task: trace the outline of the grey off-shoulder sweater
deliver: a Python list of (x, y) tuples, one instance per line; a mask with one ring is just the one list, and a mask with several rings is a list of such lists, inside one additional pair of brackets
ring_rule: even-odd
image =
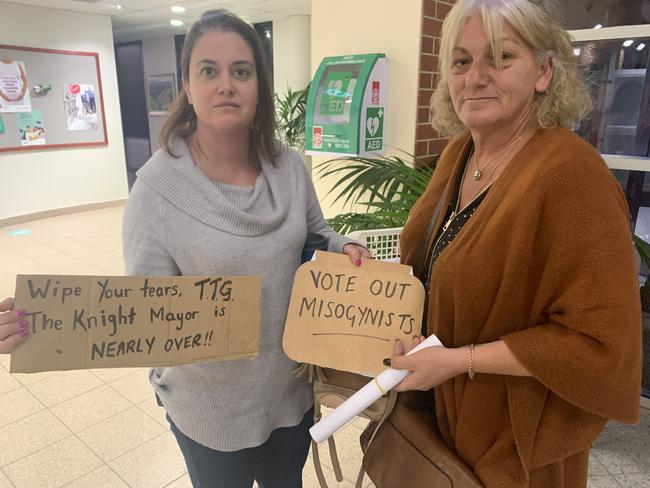
[(262, 276), (262, 307), (259, 356), (255, 359), (218, 362), (151, 369), (150, 379), (169, 416), (184, 434), (203, 445), (221, 451), (232, 451), (261, 445), (274, 429), (298, 424), (313, 402), (312, 390), (305, 377), (296, 377), (291, 371), (298, 365), (285, 355), (282, 348), (282, 336), (294, 274), (300, 263), (301, 252), (307, 232), (318, 232), (329, 237), (329, 251), (341, 252), (344, 245), (352, 241), (333, 232), (326, 224), (310, 178), (299, 155), (295, 151), (285, 148), (276, 167), (262, 160), (262, 170), (253, 187), (240, 187), (212, 182), (195, 165), (185, 144), (178, 140), (175, 152), (181, 156), (177, 159), (162, 150), (157, 151), (139, 172), (126, 206), (123, 225), (123, 242), (126, 273), (132, 275), (252, 275)]

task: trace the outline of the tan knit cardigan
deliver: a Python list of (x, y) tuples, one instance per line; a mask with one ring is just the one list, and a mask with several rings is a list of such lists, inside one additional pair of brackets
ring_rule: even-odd
[[(641, 324), (639, 290), (635, 270), (627, 206), (621, 189), (596, 150), (565, 128), (538, 131), (506, 167), (472, 217), (433, 265), (427, 314), (428, 329), (450, 347), (504, 340), (517, 359), (532, 373), (533, 378), (480, 374), (470, 381), (467, 375), (458, 376), (435, 389), (438, 424), (447, 443), (455, 448), (487, 487), (586, 488), (588, 449), (610, 418), (629, 423), (638, 422), (641, 366)], [(468, 133), (454, 139), (444, 151), (425, 194), (413, 208), (401, 239), (403, 262), (414, 265), (416, 250), (445, 187), (455, 180), (472, 145)], [(434, 233), (440, 226), (453, 191), (449, 188)]]

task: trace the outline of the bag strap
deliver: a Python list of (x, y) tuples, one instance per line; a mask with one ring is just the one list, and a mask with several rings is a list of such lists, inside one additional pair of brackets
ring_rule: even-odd
[[(371, 444), (380, 428), (385, 422), (388, 419), (394, 408), (396, 403), (398, 392), (391, 390), (388, 395), (388, 403), (385, 411), (381, 418), (377, 423), (376, 427), (375, 427), (366, 447), (366, 451)], [(362, 463), (358, 473), (355, 485), (355, 488), (362, 488), (365, 471)]]
[(311, 448), (314, 467), (317, 479), (321, 488), (329, 488), (325, 479), (324, 476), (319, 454), (318, 448), (318, 444), (313, 440), (311, 440)]
[[(447, 188), (446, 186), (435, 208), (431, 218), (427, 226), (424, 236), (420, 241), (415, 254), (413, 262), (417, 267), (413, 266), (413, 270), (416, 277), (426, 286), (429, 279), (430, 270), (433, 253), (433, 231), (444, 203), (446, 200)], [(425, 292), (425, 297), (423, 310), (424, 310), (422, 321), (421, 334), (427, 336), (428, 330), (427, 316), (426, 312), (428, 308), (429, 294)]]
[(424, 283), (428, 277), (428, 268), (431, 256), (431, 241), (434, 228), (440, 214), (443, 205), (446, 200), (447, 188), (446, 186), (435, 208), (431, 218), (427, 226), (425, 233), (418, 246), (415, 254), (414, 263), (419, 267), (413, 269), (417, 274), (416, 276)]
[[(311, 444), (313, 462), (317, 478), (321, 487), (322, 488), (329, 488), (324, 476), (322, 465), (320, 459), (318, 444), (312, 439)], [(336, 445), (333, 436), (329, 436), (328, 441), (329, 451), (336, 480), (339, 482), (343, 482), (343, 476), (337, 454)], [(314, 422), (317, 423), (322, 417), (321, 405), (315, 397), (314, 406)]]
[[(389, 417), (395, 406), (398, 394), (394, 391), (390, 391), (388, 395), (388, 402), (385, 410), (373, 431), (367, 446), (372, 442), (380, 428)], [(329, 488), (324, 476), (318, 445), (313, 439), (311, 442), (313, 462), (317, 478), (321, 488)], [(334, 436), (328, 437), (328, 445), (333, 468), (336, 480), (339, 482), (343, 482), (343, 475), (338, 458)], [(315, 398), (314, 407), (314, 422), (320, 421), (322, 417), (321, 405)], [(362, 488), (365, 471), (362, 464), (357, 475), (355, 488)]]

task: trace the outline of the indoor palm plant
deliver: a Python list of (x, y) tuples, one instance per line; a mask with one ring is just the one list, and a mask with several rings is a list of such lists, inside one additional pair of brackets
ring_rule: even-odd
[[(643, 314), (643, 334), (642, 338), (643, 344), (643, 354), (644, 358), (642, 376), (642, 391), (643, 395), (650, 398), (650, 360), (647, 358), (650, 358), (650, 278), (646, 275), (646, 282), (640, 287), (641, 303)], [(645, 267), (645, 272), (650, 268), (650, 244), (633, 234), (633, 238), (642, 263)]]
[[(650, 270), (650, 244), (643, 240), (638, 235), (633, 235), (633, 239), (638, 253), (642, 263)], [(646, 279), (646, 282), (640, 287), (642, 310), (647, 313), (650, 313), (650, 279)]]
[(361, 207), (363, 211), (340, 214), (329, 220), (330, 225), (338, 232), (345, 233), (361, 230), (402, 227), (406, 221), (409, 212), (414, 203), (424, 191), (431, 177), (437, 159), (430, 165), (420, 166), (414, 165), (414, 157), (406, 153), (409, 161), (396, 156), (354, 157), (333, 159), (320, 164), (316, 168), (318, 174), (323, 177), (333, 177), (337, 181), (328, 193), (335, 195), (334, 202), (341, 201), (347, 205)]
[(285, 93), (281, 95), (275, 94), (275, 104), (278, 128), (279, 135), (283, 142), (297, 150), (298, 152), (303, 153), (305, 141), (305, 116), (306, 106), (310, 85), (309, 83), (305, 89), (295, 91), (288, 87)]

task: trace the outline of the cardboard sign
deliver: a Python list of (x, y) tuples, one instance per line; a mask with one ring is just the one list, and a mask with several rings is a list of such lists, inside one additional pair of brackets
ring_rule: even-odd
[(394, 341), (399, 338), (409, 343), (413, 335), (420, 334), (425, 291), (419, 280), (410, 275), (410, 267), (397, 264), (366, 260), (360, 268), (353, 265), (345, 255), (317, 251), (315, 260), (302, 264), (295, 276), (282, 345), (287, 355), (296, 361), (358, 373), (374, 375), (384, 370), (383, 359), (392, 355)]
[(121, 367), (166, 366), (255, 357), (258, 353), (261, 298), (261, 278), (245, 276), (163, 277), (66, 276), (60, 275), (18, 275), (16, 281), (15, 309), (26, 309), (30, 338), (11, 354), (11, 372), (27, 373), (56, 370)]

